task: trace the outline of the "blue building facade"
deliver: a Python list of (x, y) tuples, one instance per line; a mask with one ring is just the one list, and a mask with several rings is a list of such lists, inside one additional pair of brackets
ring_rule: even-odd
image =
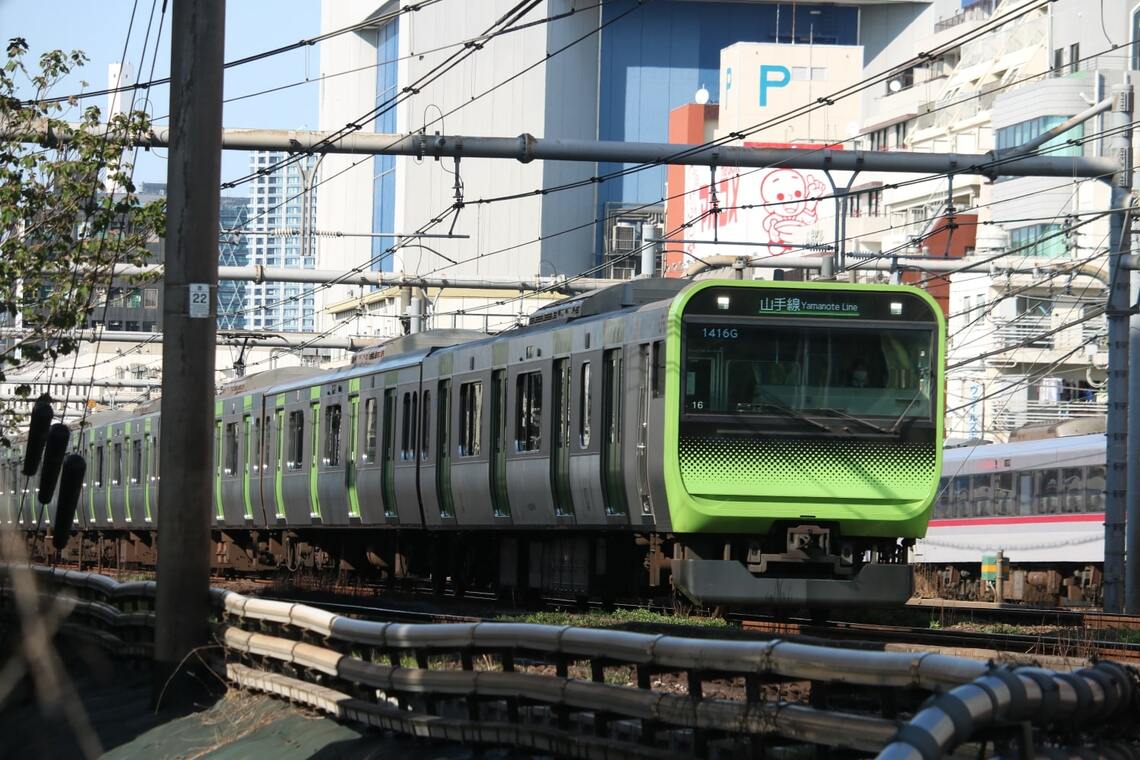
[[(715, 103), (720, 88), (720, 50), (738, 42), (859, 45), (859, 9), (852, 6), (794, 3), (689, 2), (678, 0), (651, 3), (621, 17), (637, 0), (615, 0), (604, 4), (600, 55), (598, 140), (668, 142), (668, 117), (671, 110), (692, 101), (697, 90), (704, 86)], [(660, 166), (638, 171), (598, 185), (598, 214), (603, 216), (608, 203), (641, 204), (661, 200), (667, 168)], [(604, 163), (598, 166), (601, 176), (633, 166)], [(598, 257), (604, 248), (599, 236)]]
[[(397, 111), (395, 102), (398, 92), (399, 18), (395, 18), (377, 29), (376, 49), (377, 59), (376, 92), (376, 107), (378, 111), (374, 132), (390, 134), (397, 132)], [(395, 226), (396, 158), (391, 155), (377, 155), (373, 160), (373, 233), (392, 232)], [(393, 256), (387, 252), (395, 243), (394, 238), (386, 236), (372, 238), (371, 265), (372, 270), (391, 271), (393, 267)]]

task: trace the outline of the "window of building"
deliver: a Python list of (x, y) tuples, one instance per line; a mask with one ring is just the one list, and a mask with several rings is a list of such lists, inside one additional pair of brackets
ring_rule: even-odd
[(516, 428), (516, 450), (521, 451), (538, 451), (541, 447), (542, 377), (541, 372), (527, 372), (519, 375), (516, 380), (516, 406), (515, 410)]
[(1070, 73), (1077, 73), (1080, 69), (1080, 56), (1079, 43), (1072, 43), (1069, 48), (1069, 69)]
[(288, 443), (286, 468), (292, 470), (299, 470), (303, 466), (304, 426), (304, 413), (298, 410), (290, 413), (288, 421)]
[(1140, 70), (1140, 46), (1135, 42), (1140, 39), (1140, 4), (1131, 11), (1131, 31), (1129, 41), (1131, 49), (1131, 63), (1130, 68), (1133, 70)]
[(1064, 255), (1069, 248), (1061, 225), (1053, 224), (1037, 224), (1010, 229), (1010, 253), (1025, 256), (1055, 257)]
[(460, 389), (460, 419), (459, 456), (476, 456), (480, 453), (481, 441), (482, 383), (477, 381), (461, 384)]
[(341, 438), (341, 405), (337, 404), (326, 407), (324, 424), (325, 432), (324, 464), (328, 466), (339, 466), (340, 462)]
[[(996, 147), (1000, 151), (1021, 145), (1069, 119), (1071, 115), (1051, 115), (1039, 117), (996, 129), (995, 136)], [(1083, 155), (1083, 146), (1078, 142), (1084, 138), (1084, 124), (1079, 124), (1044, 143), (1037, 150), (1047, 156), (1078, 157)], [(1077, 144), (1070, 144), (1069, 141), (1077, 141)]]

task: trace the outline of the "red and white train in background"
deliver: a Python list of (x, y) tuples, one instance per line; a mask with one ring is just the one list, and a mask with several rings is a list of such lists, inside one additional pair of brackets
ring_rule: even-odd
[(1010, 570), (1002, 592), (1004, 600), (1046, 604), (1091, 605), (1100, 604), (1104, 546), (1104, 509), (1106, 437), (1098, 434), (945, 449), (939, 493), (927, 534), (914, 548), (914, 561), (920, 564), (918, 590), (923, 594), (947, 598), (994, 599), (992, 584), (981, 581), (980, 566), (983, 556), (1002, 552)]

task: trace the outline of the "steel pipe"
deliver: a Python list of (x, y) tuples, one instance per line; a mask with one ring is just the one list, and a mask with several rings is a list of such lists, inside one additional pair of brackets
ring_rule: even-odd
[[(534, 137), (526, 133), (513, 137), (375, 133), (359, 130), (345, 134), (335, 132), (252, 129), (222, 129), (222, 148), (229, 150), (272, 150), (292, 153), (390, 155), (442, 158), (499, 158), (528, 163), (535, 160), (745, 167), (780, 167), (792, 169), (982, 175), (987, 177), (1014, 176), (1098, 177), (1115, 173), (1118, 163), (1108, 158), (1033, 156), (1006, 158), (994, 152), (983, 154), (931, 153), (823, 149), (813, 150), (776, 149), (721, 145), (623, 142)], [(48, 138), (60, 144), (72, 139), (67, 128), (48, 133), (44, 122), (25, 127), (0, 124), (0, 135), (36, 143)], [(134, 143), (142, 147), (170, 147), (170, 128), (155, 125), (149, 134)], [(95, 134), (111, 131), (104, 124), (88, 129)]]
[[(459, 278), (443, 276), (433, 277), (375, 271), (348, 272), (329, 270), (271, 267), (255, 265), (246, 267), (232, 266), (218, 266), (219, 280), (251, 282), (255, 283), (278, 282), (371, 286), (383, 287), (458, 288), (511, 291), (545, 291), (567, 294), (588, 292), (625, 281), (589, 278), (569, 280), (565, 277), (556, 277), (525, 280), (494, 278)], [(163, 265), (138, 265), (114, 265), (112, 272), (114, 277), (162, 277), (164, 270)]]

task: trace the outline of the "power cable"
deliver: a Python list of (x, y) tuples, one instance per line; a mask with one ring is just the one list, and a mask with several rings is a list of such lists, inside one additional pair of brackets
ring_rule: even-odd
[[(402, 15), (413, 13), (443, 1), (441, 0), (420, 0), (420, 2), (410, 4), (392, 11), (343, 28), (238, 59), (223, 64), (224, 69), (234, 68), (315, 44), (334, 37), (368, 28), (377, 26)], [(148, 81), (104, 89), (87, 91), (35, 101), (24, 101), (21, 105), (26, 107), (39, 103), (68, 103), (90, 98), (128, 92), (136, 93), (141, 90), (148, 90), (154, 87), (171, 84), (171, 77), (156, 78), (151, 77)], [(164, 3), (163, 11), (167, 10)]]

